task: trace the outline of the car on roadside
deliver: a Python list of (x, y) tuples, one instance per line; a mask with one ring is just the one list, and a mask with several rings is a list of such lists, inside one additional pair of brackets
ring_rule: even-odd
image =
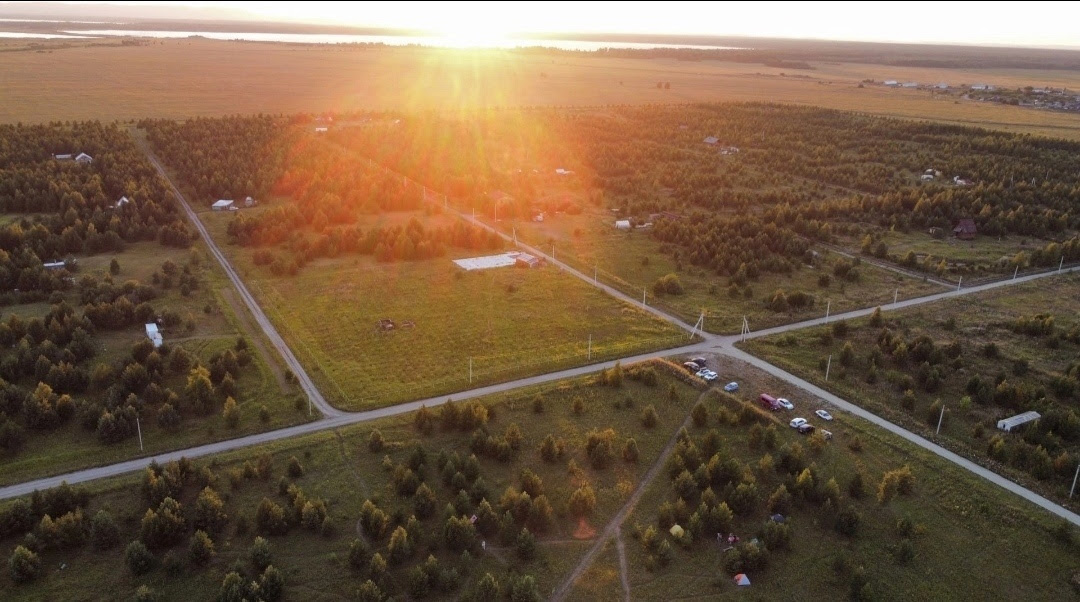
[(813, 433), (815, 429), (814, 425), (808, 424), (803, 424), (796, 428), (799, 434), (808, 435)]
[(708, 369), (703, 369), (696, 373), (696, 377), (697, 376), (709, 382), (715, 381), (719, 377), (716, 373)]
[(798, 417), (793, 419), (789, 422), (789, 426), (792, 428), (798, 429), (807, 424), (807, 420), (804, 418)]
[(779, 398), (775, 401), (783, 408), (788, 411), (794, 410), (794, 406), (792, 402), (785, 398)]
[(826, 440), (831, 440), (833, 436), (832, 432), (825, 429), (821, 429), (822, 434)]
[(781, 410), (781, 406), (777, 403), (777, 399), (768, 394), (762, 393), (759, 398), (759, 404), (764, 408), (771, 411), (777, 411)]
[(819, 417), (827, 421), (831, 421), (834, 419), (829, 412), (823, 409), (819, 409), (814, 413)]
[(696, 373), (703, 368), (693, 361), (688, 361), (683, 363), (683, 366), (688, 370), (694, 373)]
[(700, 366), (705, 367), (707, 363), (707, 362), (706, 358), (702, 357), (695, 357), (690, 360)]
[(739, 386), (737, 382), (730, 382), (723, 387), (724, 392), (733, 393), (739, 391)]

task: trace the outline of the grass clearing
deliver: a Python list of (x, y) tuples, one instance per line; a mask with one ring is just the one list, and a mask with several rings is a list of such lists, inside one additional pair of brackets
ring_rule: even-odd
[[(621, 387), (598, 386), (583, 378), (514, 391), (481, 400), (491, 416), (485, 428), (498, 437), (512, 424), (519, 425), (523, 438), (521, 448), (508, 463), (481, 457), (478, 471), (488, 498), (494, 506), (508, 486), (520, 487), (519, 472), (527, 467), (542, 478), (544, 492), (554, 508), (554, 519), (547, 533), (539, 536), (537, 559), (523, 562), (516, 555), (513, 542), (487, 536), (484, 548), (477, 542), (470, 561), (440, 544), (443, 522), (442, 509), (455, 499), (455, 488), (443, 482), (435, 465), (438, 452), (470, 457), (470, 432), (436, 430), (428, 436), (417, 431), (412, 414), (297, 438), (221, 455), (200, 465), (209, 465), (231, 521), (214, 539), (218, 555), (205, 570), (184, 566), (173, 575), (159, 565), (166, 550), (157, 552), (159, 567), (143, 577), (133, 577), (124, 565), (123, 545), (137, 537), (140, 520), (148, 507), (138, 492), (141, 477), (123, 477), (90, 485), (96, 493), (86, 514), (108, 509), (122, 529), (122, 545), (107, 552), (94, 552), (88, 547), (70, 552), (49, 552), (43, 555), (44, 577), (31, 585), (16, 587), (5, 570), (0, 583), (10, 599), (77, 599), (81, 592), (114, 592), (117, 597), (127, 597), (141, 584), (148, 584), (163, 600), (214, 599), (225, 573), (237, 562), (244, 565), (256, 533), (236, 533), (236, 523), (241, 516), (253, 527), (254, 509), (263, 497), (288, 505), (277, 486), (290, 457), (296, 457), (305, 469), (303, 477), (286, 479), (301, 487), (307, 496), (325, 499), (333, 530), (324, 537), (295, 526), (287, 536), (270, 537), (274, 565), (286, 575), (288, 599), (305, 598), (317, 590), (322, 597), (350, 597), (364, 580), (346, 566), (350, 541), (357, 536), (359, 510), (368, 498), (393, 517), (412, 514), (412, 500), (398, 495), (383, 464), (388, 456), (393, 464), (405, 463), (419, 444), (427, 449), (427, 464), (419, 472), (438, 497), (434, 516), (422, 521), (424, 540), (410, 559), (392, 570), (386, 590), (399, 597), (406, 592), (407, 571), (433, 553), (444, 566), (457, 568), (462, 584), (453, 596), (464, 594), (488, 571), (506, 586), (513, 573), (535, 574), (540, 592), (547, 596), (589, 545), (573, 538), (578, 525), (567, 510), (567, 498), (582, 483), (589, 482), (596, 493), (597, 506), (589, 521), (600, 526), (621, 506), (701, 393), (671, 374), (678, 368), (660, 367), (656, 387), (625, 379)], [(593, 469), (584, 449), (588, 430), (614, 427), (618, 452), (628, 435), (636, 439), (641, 459), (632, 465), (617, 457), (607, 469)], [(273, 474), (268, 480), (248, 479), (233, 474), (265, 452), (272, 455)], [(537, 448), (549, 433), (565, 441), (566, 456), (553, 464), (542, 461)], [(656, 408), (658, 421), (654, 429), (643, 428), (637, 417), (648, 404)], [(369, 434), (377, 428), (385, 438), (386, 448), (374, 454), (368, 447)], [(397, 519), (393, 518), (384, 535), (371, 541), (373, 548), (387, 557), (387, 539)], [(179, 499), (190, 513), (199, 487), (187, 486)], [(181, 559), (186, 557), (186, 539), (170, 550)], [(583, 403), (580, 416), (573, 411), (575, 400)], [(543, 413), (535, 413), (534, 402), (540, 397)], [(16, 539), (4, 540), (4, 550), (14, 547)], [(65, 571), (54, 570), (61, 561), (68, 565)], [(580, 472), (567, 473), (571, 461)], [(467, 518), (476, 506), (462, 511)]]

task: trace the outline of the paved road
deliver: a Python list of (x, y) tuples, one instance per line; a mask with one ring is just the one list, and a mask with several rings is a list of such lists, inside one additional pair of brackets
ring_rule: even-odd
[(153, 152), (144, 145), (144, 151), (150, 161), (160, 173), (176, 196), (191, 222), (203, 237), (212, 254), (220, 264), (241, 298), (270, 342), (282, 357), (288, 367), (297, 378), (298, 382), (310, 401), (324, 416), (331, 417), (343, 416), (343, 412), (333, 407), (321, 394), (301, 364), (270, 321), (206, 229), (182, 193), (174, 184)]

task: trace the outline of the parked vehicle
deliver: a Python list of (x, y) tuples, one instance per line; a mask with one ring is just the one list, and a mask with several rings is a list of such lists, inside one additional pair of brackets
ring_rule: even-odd
[(823, 409), (819, 409), (814, 413), (819, 417), (827, 421), (834, 420), (830, 413)]
[(821, 431), (823, 435), (826, 440), (831, 440), (833, 435), (830, 431), (823, 429)]
[(690, 371), (694, 373), (700, 371), (702, 367), (696, 363), (692, 361), (683, 362), (683, 366)]
[(796, 428), (799, 433), (805, 435), (812, 434), (815, 429), (814, 425), (808, 424), (803, 424)]
[(790, 401), (785, 398), (779, 398), (775, 401), (783, 408), (790, 411), (794, 410), (794, 406)]
[(696, 373), (696, 376), (700, 377), (708, 382), (712, 382), (718, 378), (718, 375), (714, 372), (708, 369), (703, 369)]
[(759, 398), (759, 402), (761, 406), (767, 409), (774, 411), (778, 411), (782, 408), (775, 398), (770, 395), (766, 394), (761, 394)]
[(707, 363), (707, 362), (706, 358), (702, 357), (696, 357), (689, 360), (694, 362), (703, 367), (705, 367)]
[(730, 382), (723, 387), (724, 391), (729, 393), (733, 393), (739, 391), (739, 386), (737, 382)]
[(790, 426), (797, 429), (803, 425), (807, 424), (807, 420), (804, 418), (799, 417), (792, 419), (789, 423)]

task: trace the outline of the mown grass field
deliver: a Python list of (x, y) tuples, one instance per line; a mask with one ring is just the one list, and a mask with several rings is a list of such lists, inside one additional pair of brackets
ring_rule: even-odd
[[(307, 413), (297, 410), (298, 391), (279, 379), (276, 357), (268, 357), (258, 351), (258, 343), (241, 325), (234, 308), (220, 292), (230, 286), (207, 257), (200, 244), (190, 251), (167, 248), (153, 242), (130, 244), (123, 253), (78, 256), (79, 275), (90, 274), (100, 278), (108, 273), (110, 261), (115, 257), (120, 265), (120, 273), (112, 278), (119, 283), (133, 279), (147, 283), (166, 259), (183, 266), (194, 253), (203, 267), (200, 285), (189, 297), (182, 296), (175, 286), (151, 303), (158, 312), (173, 310), (196, 326), (190, 331), (182, 326), (163, 331), (166, 344), (183, 347), (203, 360), (235, 344), (238, 337), (244, 336), (252, 346), (252, 363), (242, 371), (237, 383), (241, 423), (236, 429), (228, 428), (220, 412), (204, 417), (187, 417), (177, 432), (160, 429), (152, 415), (145, 416), (141, 422), (144, 450), (140, 451), (137, 437), (112, 445), (102, 444), (94, 433), (72, 422), (47, 435), (32, 434), (17, 455), (5, 454), (0, 465), (0, 484), (4, 485), (92, 466), (118, 462), (142, 456), (282, 427), (308, 420)], [(99, 362), (113, 363), (129, 356), (132, 346), (146, 337), (144, 327), (140, 324), (119, 330), (100, 331), (94, 338), (98, 352), (90, 363), (91, 368)], [(0, 320), (14, 313), (25, 319), (44, 316), (51, 307), (46, 303), (5, 307), (0, 312)], [(185, 376), (173, 376), (168, 379), (168, 386), (179, 394), (184, 391)], [(80, 305), (77, 291), (65, 296), (72, 308)], [(258, 414), (264, 405), (269, 412), (270, 421), (262, 422)]]
[[(794, 74), (788, 69), (752, 64), (516, 54), (497, 51), (458, 51), (399, 48), (355, 48), (213, 41), (193, 39), (161, 41), (133, 47), (78, 47), (42, 52), (0, 52), (0, 71), (7, 77), (0, 93), (0, 122), (78, 119), (129, 119), (253, 113), (287, 113), (367, 109), (454, 110), (527, 105), (598, 105), (614, 103), (677, 103), (711, 101), (760, 101), (797, 103), (916, 119), (925, 119), (1080, 139), (1080, 116), (934, 96), (928, 91), (887, 89), (877, 85), (857, 86), (863, 79), (901, 79), (958, 85), (986, 81), (1008, 87), (1037, 86), (1080, 88), (1076, 74), (1067, 71), (934, 69), (839, 63), (814, 64), (815, 70)], [(671, 81), (671, 89), (656, 89), (656, 81)], [(83, 102), (68, 102), (77, 95)]]
[[(1066, 275), (959, 298), (940, 301), (920, 308), (884, 314), (885, 327), (910, 339), (925, 334), (941, 347), (955, 341), (961, 342), (963, 368), (946, 372), (938, 389), (931, 392), (902, 377), (915, 374), (919, 366), (895, 367), (891, 362), (880, 369), (880, 379), (873, 383), (868, 382), (867, 355), (875, 349), (881, 328), (868, 325), (869, 317), (850, 321), (851, 333), (844, 338), (832, 337), (823, 343), (824, 328), (819, 327), (753, 340), (743, 344), (749, 351), (890, 420), (931, 436), (935, 430), (939, 411), (931, 418), (930, 406), (937, 400), (947, 407), (939, 439), (967, 455), (987, 464), (988, 443), (996, 433), (996, 420), (1018, 413), (996, 403), (960, 405), (963, 397), (973, 397), (966, 388), (970, 378), (977, 375), (995, 385), (1001, 381), (1043, 391), (1045, 399), (1037, 405), (1039, 412), (1051, 408), (1075, 408), (1075, 401), (1056, 394), (1049, 383), (1080, 356), (1080, 347), (1063, 337), (1079, 324), (1077, 294), (1080, 281), (1075, 275)], [(1040, 482), (1022, 471), (994, 462), (994, 469), (1071, 507), (1076, 507), (1066, 499), (1077, 462), (1069, 462)], [(1058, 341), (1056, 349), (1047, 344), (1047, 338), (1017, 333), (1010, 329), (1017, 319), (1038, 314), (1053, 315)], [(845, 344), (850, 343), (856, 352), (852, 365), (844, 368), (838, 360)], [(1076, 444), (1060, 440), (1058, 448), (1049, 450), (1055, 459), (1062, 451), (1076, 454)], [(904, 408), (901, 382), (909, 383), (915, 399), (909, 408)], [(821, 362), (833, 355), (829, 382), (825, 381)], [(996, 357), (987, 357), (983, 348), (993, 342), (998, 350)]]
[[(701, 312), (705, 312), (705, 330), (728, 334), (740, 332), (743, 316), (747, 317), (752, 330), (822, 316), (828, 307), (832, 313), (893, 302), (894, 295), (901, 299), (941, 292), (940, 286), (864, 263), (857, 268), (860, 278), (858, 282), (845, 282), (832, 274), (832, 266), (839, 261), (850, 261), (835, 253), (821, 248), (819, 266), (805, 266), (790, 274), (766, 273), (751, 281), (734, 296), (729, 293), (729, 279), (693, 265), (677, 261), (644, 229), (629, 233), (615, 230), (611, 213), (587, 211), (579, 215), (559, 214), (545, 217), (545, 222), (500, 220), (499, 227), (506, 232), (515, 231), (520, 239), (549, 253), (554, 243), (556, 257), (589, 275), (596, 269), (598, 279), (634, 297), (640, 297), (644, 289), (649, 303), (658, 306), (690, 323), (696, 322)], [(786, 292), (803, 291), (815, 297), (814, 306), (777, 312), (766, 306), (778, 289)], [(652, 289), (654, 282), (670, 273), (677, 273), (685, 294), (656, 296)], [(830, 284), (822, 287), (817, 281), (822, 274), (829, 274)]]
[[(326, 537), (295, 526), (287, 536), (270, 537), (274, 565), (286, 575), (287, 599), (349, 599), (363, 581), (347, 565), (349, 543), (358, 536), (359, 509), (368, 498), (393, 516), (412, 514), (412, 500), (397, 493), (383, 462), (405, 463), (419, 445), (427, 450), (427, 462), (419, 473), (438, 498), (436, 515), (423, 521), (425, 540), (407, 562), (391, 569), (394, 597), (404, 597), (407, 571), (433, 553), (442, 564), (458, 570), (462, 585), (450, 598), (466, 594), (487, 571), (507, 585), (512, 574), (535, 574), (545, 597), (576, 562), (588, 544), (573, 537), (579, 525), (566, 508), (570, 493), (587, 481), (595, 491), (597, 503), (589, 522), (600, 527), (623, 503), (702, 393), (661, 367), (655, 387), (624, 379), (620, 388), (591, 384), (592, 377), (515, 391), (481, 400), (490, 413), (486, 429), (498, 437), (512, 424), (519, 425), (523, 438), (520, 450), (508, 463), (481, 457), (479, 475), (491, 503), (495, 506), (507, 487), (520, 487), (519, 472), (527, 467), (541, 477), (556, 518), (547, 533), (538, 538), (538, 555), (531, 562), (518, 559), (513, 544), (492, 538), (468, 560), (440, 544), (443, 522), (442, 509), (456, 498), (457, 490), (442, 481), (435, 459), (440, 452), (470, 457), (470, 432), (446, 431), (437, 426), (430, 436), (417, 431), (411, 414), (230, 453), (198, 464), (212, 467), (215, 488), (225, 502), (230, 523), (214, 539), (218, 555), (205, 570), (183, 565), (174, 575), (160, 565), (166, 550), (157, 552), (158, 567), (143, 577), (133, 577), (124, 564), (123, 547), (138, 536), (139, 522), (148, 508), (139, 492), (140, 474), (95, 484), (88, 514), (107, 508), (122, 529), (121, 546), (102, 553), (87, 547), (72, 551), (44, 554), (45, 575), (36, 583), (16, 587), (5, 570), (0, 578), (7, 600), (129, 598), (141, 584), (147, 584), (164, 600), (214, 600), (224, 575), (237, 563), (247, 566), (247, 555), (255, 536), (255, 508), (263, 497), (287, 505), (277, 486), (290, 457), (297, 457), (305, 470), (303, 477), (288, 478), (309, 496), (325, 499), (334, 532)], [(617, 459), (608, 467), (594, 470), (584, 448), (588, 430), (615, 428), (618, 454), (626, 437), (634, 436), (641, 456), (636, 464)], [(233, 474), (265, 452), (272, 455), (273, 474), (267, 480), (249, 479)], [(554, 463), (543, 462), (537, 448), (549, 433), (565, 441), (567, 455)], [(638, 415), (651, 404), (659, 420), (654, 428), (643, 428)], [(380, 539), (364, 536), (375, 550), (387, 557), (387, 541), (396, 521)], [(385, 437), (386, 448), (376, 453), (369, 450), (368, 439), (375, 428)], [(198, 488), (188, 486), (179, 500), (190, 514)], [(187, 547), (186, 541), (167, 550), (184, 560)], [(17, 544), (16, 538), (2, 542), (5, 555)], [(241, 516), (253, 530), (236, 533)], [(583, 403), (580, 415), (573, 411), (575, 399)], [(542, 413), (533, 409), (537, 398), (541, 399)], [(63, 561), (67, 569), (55, 569)]]
[[(811, 413), (820, 404), (781, 381), (738, 364), (720, 364), (721, 381), (736, 377), (742, 385), (741, 398), (752, 398), (762, 391), (787, 396), (796, 404), (796, 411), (778, 413), (779, 448), (799, 442), (821, 479), (836, 478), (845, 503), (853, 504), (862, 519), (854, 539), (836, 532), (833, 515), (809, 502), (797, 502), (787, 521), (793, 532), (789, 550), (772, 551), (766, 568), (748, 572), (753, 585), (738, 589), (723, 567), (726, 544), (718, 546), (712, 533), (684, 548), (657, 524), (659, 506), (676, 499), (668, 474), (660, 474), (624, 525), (621, 533), (626, 548), (631, 595), (633, 600), (722, 599), (735, 596), (758, 600), (847, 599), (850, 595), (850, 573), (834, 570), (840, 558), (850, 567), (863, 566), (875, 600), (1029, 599), (1034, 600), (1068, 600), (1076, 596), (1068, 582), (1080, 568), (1076, 544), (1065, 544), (1052, 533), (1059, 523), (1029, 503), (863, 421), (834, 410), (834, 420), (826, 425)], [(757, 468), (760, 458), (767, 453), (779, 460), (779, 451), (748, 447), (748, 426), (721, 424), (713, 414), (707, 427), (691, 429), (691, 434), (698, 442), (709, 428), (720, 431), (723, 453), (751, 466), (763, 507), (745, 516), (736, 516), (733, 529), (743, 542), (758, 537), (767, 519), (764, 501), (782, 482), (793, 488), (794, 478)], [(612, 548), (577, 582), (572, 599), (585, 600), (620, 592), (617, 559)], [(883, 472), (904, 465), (910, 466), (916, 481), (912, 496), (898, 496), (885, 506), (874, 499)], [(834, 432), (833, 440), (818, 455), (785, 423), (793, 416), (804, 416)], [(649, 554), (634, 532), (654, 526), (675, 552), (669, 566), (650, 569)], [(895, 555), (902, 538), (897, 531), (897, 520), (910, 518), (919, 533), (912, 538), (914, 556), (905, 565)], [(854, 472), (863, 473), (867, 491), (862, 499), (852, 500), (847, 486)], [(863, 444), (860, 452), (849, 447), (856, 438)], [(710, 411), (719, 407), (714, 397), (709, 399)]]
[[(320, 385), (322, 391), (336, 406), (350, 410), (369, 409), (685, 344), (690, 340), (681, 330), (551, 267), (529, 270), (510, 268), (465, 272), (450, 259), (493, 253), (456, 251), (446, 257), (421, 261), (381, 263), (363, 255), (317, 260), (305, 266), (296, 277), (272, 277), (266, 268), (253, 265), (251, 249), (225, 244), (225, 250), (267, 312)], [(452, 219), (447, 216), (410, 212), (377, 216), (362, 224), (364, 228), (403, 222), (415, 216), (428, 228)], [(227, 242), (226, 226), (233, 214), (204, 212), (199, 214), (219, 244)], [(375, 327), (385, 317), (399, 324), (409, 320), (416, 326), (384, 332)]]

